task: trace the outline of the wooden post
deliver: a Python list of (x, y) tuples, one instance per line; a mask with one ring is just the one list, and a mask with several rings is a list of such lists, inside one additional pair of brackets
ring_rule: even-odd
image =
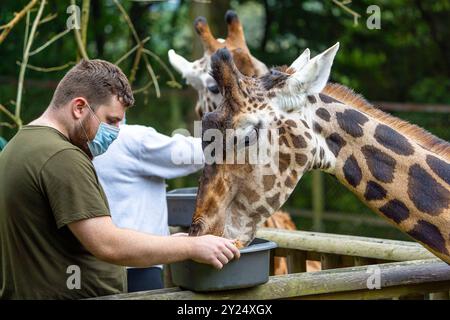
[(314, 170), (312, 174), (313, 176), (312, 188), (313, 216), (313, 231), (323, 231), (324, 229), (323, 223), (324, 201), (323, 175), (319, 170)]
[(163, 270), (163, 276), (164, 288), (168, 288), (175, 287), (174, 283), (172, 281), (172, 277), (170, 265), (164, 265)]
[(374, 264), (374, 260), (369, 258), (359, 257), (354, 257), (354, 266), (363, 266), (367, 265)]
[(270, 251), (269, 264), (269, 275), (272, 276), (275, 274), (275, 269), (274, 256), (275, 258), (274, 250), (272, 250)]
[(307, 256), (306, 252), (297, 250), (293, 250), (291, 251), (290, 251), (287, 257), (288, 269), (289, 274), (294, 273), (306, 272), (306, 260)]
[(341, 260), (339, 255), (329, 254), (321, 254), (321, 258), (322, 270), (333, 269), (339, 268), (340, 266), (340, 260)]
[(443, 291), (441, 292), (430, 293), (429, 295), (429, 299), (432, 300), (449, 300), (449, 291)]

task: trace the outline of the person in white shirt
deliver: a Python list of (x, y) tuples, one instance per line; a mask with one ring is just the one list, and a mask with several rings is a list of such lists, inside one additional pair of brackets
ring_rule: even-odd
[[(109, 204), (113, 221), (118, 227), (130, 229), (155, 235), (165, 236), (169, 234), (165, 179), (169, 179), (184, 176), (200, 170), (204, 164), (203, 152), (200, 138), (188, 137), (178, 134), (171, 137), (158, 133), (155, 129), (146, 126), (121, 124), (118, 138), (111, 145), (105, 153), (94, 158), (93, 162), (101, 184), (105, 191)], [(158, 265), (148, 268), (128, 268), (128, 292), (162, 288), (162, 266)]]

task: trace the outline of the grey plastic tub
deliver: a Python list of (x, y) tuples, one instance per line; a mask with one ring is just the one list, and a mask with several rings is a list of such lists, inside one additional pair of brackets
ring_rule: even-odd
[(241, 256), (239, 260), (233, 260), (226, 264), (220, 271), (209, 265), (199, 263), (189, 260), (177, 263), (171, 264), (172, 280), (174, 284), (182, 288), (200, 292), (226, 290), (251, 287), (262, 284), (267, 282), (269, 278), (270, 260), (270, 251), (278, 246), (276, 243), (262, 239), (257, 238), (247, 247), (240, 250)]
[(197, 186), (192, 188), (182, 188), (169, 191), (166, 195), (168, 211), (168, 222), (169, 226), (190, 227), (192, 220), (195, 209), (195, 205), (197, 192)]

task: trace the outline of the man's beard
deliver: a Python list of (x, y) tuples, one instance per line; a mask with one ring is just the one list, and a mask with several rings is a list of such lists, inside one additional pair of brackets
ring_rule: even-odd
[(88, 155), (88, 156), (92, 161), (93, 157), (91, 153), (87, 143), (89, 141), (87, 136), (91, 130), (88, 123), (88, 118), (85, 119), (81, 120), (80, 120), (76, 130), (70, 138), (72, 144), (73, 144), (79, 148)]

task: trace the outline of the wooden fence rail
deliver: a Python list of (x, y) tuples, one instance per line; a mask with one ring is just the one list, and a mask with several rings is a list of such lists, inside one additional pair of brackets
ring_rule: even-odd
[(295, 231), (267, 228), (262, 228), (257, 231), (257, 237), (262, 238), (276, 242), (282, 255), (285, 248), (288, 249), (317, 252), (328, 254), (351, 256), (392, 261), (401, 261), (418, 260), (436, 257), (419, 244), (414, 242), (390, 240), (352, 236), (300, 231)]
[(379, 268), (380, 280), (379, 289), (369, 289), (368, 279), (374, 273), (368, 269), (374, 266), (362, 266), (321, 271), (313, 273), (300, 273), (278, 276), (272, 276), (267, 283), (253, 288), (217, 292), (199, 293), (175, 288), (101, 297), (96, 299), (117, 299), (134, 300), (138, 299), (163, 300), (181, 300), (240, 299), (244, 300), (249, 299), (346, 299), (350, 298), (355, 299), (391, 298), (408, 294), (422, 294), (430, 292), (448, 291), (450, 287), (450, 266), (438, 259), (428, 259), (382, 264), (375, 266)]
[[(320, 233), (263, 228), (257, 231), (257, 237), (277, 242), (279, 247), (274, 251), (275, 256), (287, 256), (290, 274), (270, 277), (267, 283), (253, 288), (216, 292), (198, 293), (174, 287), (165, 289), (131, 293), (100, 297), (95, 299), (161, 299), (166, 300), (183, 299), (388, 299), (414, 295), (419, 298), (440, 299), (449, 299), (450, 279), (450, 265), (436, 258), (419, 244), (410, 242)], [(322, 260), (322, 271), (306, 272), (306, 259)], [(369, 278), (375, 273), (379, 274), (379, 288), (375, 289), (368, 284)], [(379, 263), (381, 261), (390, 263)]]

